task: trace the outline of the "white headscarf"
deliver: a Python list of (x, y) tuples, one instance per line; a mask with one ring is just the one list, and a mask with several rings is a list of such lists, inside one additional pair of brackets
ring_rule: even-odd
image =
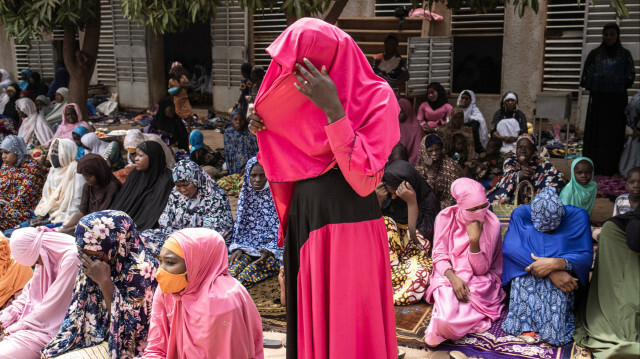
[(0, 114), (3, 114), (6, 105), (10, 100), (9, 96), (6, 94), (6, 90), (4, 87), (0, 87)]
[(83, 176), (77, 173), (77, 162), (75, 159), (77, 155), (77, 146), (72, 140), (61, 138), (55, 138), (52, 143), (50, 149), (53, 150), (53, 146), (58, 146), (58, 159), (60, 167), (52, 167), (49, 172), (42, 193), (42, 197), (35, 210), (36, 216), (45, 216), (48, 214), (52, 223), (56, 223), (61, 222), (65, 224), (77, 213), (81, 200), (83, 187), (85, 183)]
[(0, 76), (1, 74), (0, 81), (0, 87), (6, 90), (6, 88), (12, 84), (9, 73), (4, 69), (0, 69)]
[(81, 137), (81, 141), (83, 145), (89, 149), (89, 153), (96, 154), (102, 156), (109, 146), (109, 144), (104, 142), (93, 132), (90, 132)]
[(28, 144), (31, 137), (35, 136), (41, 145), (47, 143), (53, 136), (53, 131), (48, 125), (43, 116), (39, 113), (35, 104), (30, 98), (22, 98), (16, 101), (16, 108), (28, 116), (22, 120), (18, 133), (18, 135)]
[(476, 105), (476, 100), (475, 93), (470, 90), (464, 90), (459, 94), (457, 102), (457, 106), (461, 106), (461, 96), (466, 93), (470, 96), (471, 100), (470, 104), (464, 111), (464, 122), (465, 124), (473, 120), (478, 121), (480, 125), (479, 130), (479, 136), (481, 144), (483, 149), (486, 149), (489, 139), (488, 131), (485, 119), (478, 107)]

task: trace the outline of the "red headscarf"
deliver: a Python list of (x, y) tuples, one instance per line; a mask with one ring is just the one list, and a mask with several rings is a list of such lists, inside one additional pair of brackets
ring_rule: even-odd
[(392, 149), (399, 140), (398, 114), (399, 110), (393, 91), (385, 81), (375, 75), (365, 56), (351, 37), (340, 29), (321, 20), (313, 18), (302, 18), (286, 29), (266, 50), (273, 59), (262, 83), (255, 102), (256, 113), (263, 119), (266, 129), (258, 132), (257, 137), (260, 150), (257, 157), (269, 181), (281, 224), (280, 238), (284, 234), (293, 187), (293, 182), (318, 176), (332, 168), (335, 163), (335, 156), (331, 149), (326, 131), (328, 122), (325, 113), (296, 89), (295, 63), (303, 63), (303, 58), (309, 59), (319, 71), (324, 65), (335, 84), (348, 121), (362, 147), (357, 150), (367, 158), (358, 158), (364, 164), (355, 170), (372, 177), (382, 170)]

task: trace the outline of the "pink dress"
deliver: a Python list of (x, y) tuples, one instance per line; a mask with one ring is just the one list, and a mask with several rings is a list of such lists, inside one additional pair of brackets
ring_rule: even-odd
[(398, 102), (406, 117), (405, 121), (399, 123), (401, 136), (400, 141), (405, 147), (409, 156), (409, 160), (408, 162), (414, 166), (418, 163), (421, 142), (425, 134), (417, 120), (410, 101), (402, 97)]
[[(92, 131), (91, 126), (85, 121), (83, 121), (82, 114), (78, 105), (74, 103), (69, 103), (63, 108), (62, 115), (62, 121), (59, 125), (55, 133), (48, 142), (43, 145), (50, 146), (51, 142), (56, 138), (64, 138), (68, 139), (73, 140), (72, 134), (74, 129), (79, 126), (83, 126), (90, 131)], [(65, 111), (68, 106), (73, 106), (77, 114), (78, 119), (76, 123), (72, 124), (67, 123)]]
[(188, 285), (184, 290), (176, 294), (163, 294), (159, 286), (154, 296), (148, 341), (143, 358), (160, 359), (189, 359), (193, 358), (206, 359), (226, 358), (231, 359), (264, 359), (262, 328), (261, 318), (254, 303), (242, 284), (228, 274), (228, 264), (227, 249), (223, 238), (214, 230), (198, 228), (182, 229), (172, 235), (179, 243), (183, 252), (188, 275)]
[[(273, 60), (266, 74), (256, 100), (255, 109), (267, 128), (257, 133), (259, 148), (258, 159), (265, 169), (280, 222), (280, 243), (285, 245), (284, 255), (287, 304), (287, 358), (398, 358), (390, 269), (388, 241), (380, 207), (373, 192), (382, 177), (387, 158), (400, 137), (398, 122), (399, 109), (393, 91), (386, 82), (374, 74), (366, 58), (351, 37), (336, 27), (314, 18), (303, 18), (287, 28), (267, 49)], [(325, 66), (334, 83), (347, 116), (329, 125), (325, 113), (294, 88), (294, 65), (301, 62), (305, 56), (319, 69)]]
[(417, 113), (417, 119), (419, 124), (424, 128), (428, 127), (433, 129), (437, 129), (445, 123), (447, 122), (450, 112), (453, 106), (447, 103), (446, 103), (434, 111), (426, 100), (420, 106)]
[[(498, 319), (504, 305), (505, 294), (501, 287), (502, 259), (502, 244), (500, 236), (500, 223), (496, 216), (486, 208), (472, 212), (465, 210), (487, 202), (484, 193), (484, 187), (476, 181), (466, 178), (460, 178), (451, 185), (452, 193), (458, 204), (444, 209), (436, 218), (432, 257), (434, 268), (430, 285), (427, 291), (427, 302), (434, 304), (433, 315), (425, 333), (425, 342), (431, 346), (435, 346), (448, 339), (458, 339), (469, 333), (486, 331), (490, 328), (491, 322)], [(466, 283), (470, 290), (468, 304), (458, 300), (445, 273), (451, 267), (456, 275)], [(471, 254), (466, 225), (474, 220), (478, 220), (484, 222), (480, 241), (480, 252)]]
[(41, 349), (57, 334), (60, 329), (67, 310), (71, 302), (79, 262), (74, 238), (68, 235), (57, 233), (44, 228), (25, 228), (16, 230), (13, 234), (10, 243), (13, 256), (18, 263), (28, 266), (34, 265), (39, 255), (42, 259), (43, 265), (37, 264), (32, 278), (24, 288), (22, 293), (11, 305), (0, 312), (0, 323), (7, 335), (0, 343), (0, 358), (39, 359)]

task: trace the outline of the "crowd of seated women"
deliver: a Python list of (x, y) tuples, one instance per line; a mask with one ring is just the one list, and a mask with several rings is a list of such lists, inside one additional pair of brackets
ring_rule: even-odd
[[(73, 358), (87, 356), (102, 358), (232, 357), (255, 358), (264, 357), (260, 316), (246, 288), (282, 273), (283, 249), (277, 245), (279, 223), (266, 174), (256, 157), (258, 147), (242, 113), (235, 110), (226, 129), (224, 155), (204, 145), (202, 133), (195, 131), (187, 136), (169, 101), (147, 131), (129, 130), (123, 141), (123, 157), (118, 143), (99, 140), (74, 103), (62, 107), (60, 124), (54, 132), (30, 99), (20, 99), (14, 106), (34, 129), (17, 135), (7, 134), (1, 142), (2, 162), (0, 169), (0, 228), (10, 239), (0, 241), (0, 358)], [(638, 304), (639, 231), (640, 168), (629, 171), (627, 186), (630, 194), (620, 200), (615, 217), (603, 225), (594, 268), (590, 278), (594, 253), (589, 218), (597, 193), (592, 160), (582, 157), (573, 161), (569, 183), (547, 160), (537, 154), (537, 139), (527, 132), (526, 119), (517, 109), (517, 95), (506, 93), (490, 132), (470, 90), (462, 91), (455, 107), (449, 105), (440, 84), (430, 84), (428, 100), (420, 106), (417, 117), (409, 100), (399, 99), (401, 139), (393, 151), (376, 192), (388, 235), (394, 305), (402, 306), (425, 301), (435, 306), (423, 340), (430, 346), (489, 329), (496, 320), (503, 318), (502, 330), (529, 343), (541, 342), (561, 346), (573, 340), (601, 357), (640, 349), (632, 318)], [(493, 207), (516, 203), (530, 203), (514, 209), (504, 239)], [(234, 220), (228, 196), (239, 194), (237, 212)], [(503, 132), (501, 122), (517, 121), (517, 130)], [(524, 180), (530, 183), (530, 191), (516, 191)]]

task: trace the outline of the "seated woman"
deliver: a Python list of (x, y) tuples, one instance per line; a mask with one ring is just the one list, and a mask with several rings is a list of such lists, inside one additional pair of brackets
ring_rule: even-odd
[(640, 206), (633, 212), (614, 217), (603, 225), (597, 250), (595, 265), (589, 286), (587, 299), (583, 300), (577, 311), (576, 328), (573, 338), (577, 345), (590, 350), (593, 357), (597, 359), (612, 358), (630, 358), (640, 354), (640, 341), (638, 337), (638, 308), (640, 308), (640, 270)]
[(450, 190), (452, 183), (459, 178), (463, 176), (463, 170), (456, 161), (447, 156), (444, 151), (442, 139), (434, 134), (425, 137), (420, 149), (419, 159), (416, 168), (432, 189), (440, 203), (442, 209), (456, 204), (455, 200)]
[(414, 166), (418, 163), (419, 152), (424, 132), (417, 121), (416, 116), (411, 103), (408, 99), (402, 98), (398, 100), (401, 110), (399, 114), (400, 132), (401, 135), (400, 142), (407, 150), (409, 157), (408, 162)]
[(518, 122), (520, 130), (520, 135), (528, 132), (526, 117), (523, 112), (518, 109), (518, 96), (513, 92), (507, 92), (502, 97), (499, 110), (495, 112), (492, 123), (493, 125), (492, 135), (495, 136), (504, 141), (513, 142), (503, 136), (496, 136), (496, 133), (499, 122), (505, 119), (514, 119)]
[(46, 95), (40, 95), (36, 97), (36, 99), (35, 103), (39, 113), (42, 114), (43, 118), (47, 118), (45, 117), (52, 111), (54, 106), (52, 105), (50, 100), (49, 99)]
[(144, 130), (145, 133), (156, 134), (160, 135), (165, 142), (170, 146), (175, 146), (186, 151), (189, 151), (189, 139), (187, 131), (183, 121), (176, 113), (176, 107), (172, 98), (163, 98), (158, 104), (158, 109), (150, 123)]
[(193, 130), (190, 135), (190, 142), (191, 146), (190, 153), (190, 159), (201, 167), (214, 179), (227, 174), (227, 171), (222, 171), (222, 166), (224, 162), (224, 154), (219, 151), (213, 151), (208, 145), (204, 144), (203, 133), (197, 130)]
[(132, 219), (125, 213), (118, 211), (102, 211), (85, 216), (79, 221), (75, 236), (81, 264), (80, 271), (73, 271), (77, 275), (72, 299), (61, 327), (57, 334), (41, 351), (43, 358), (86, 358), (90, 353), (92, 358), (131, 358), (141, 356), (147, 341), (153, 294), (157, 285), (155, 273), (158, 264), (151, 254)]
[(49, 223), (63, 225), (67, 223), (77, 212), (81, 202), (82, 196), (82, 190), (85, 182), (82, 176), (77, 173), (77, 161), (75, 160), (77, 152), (77, 148), (74, 142), (68, 139), (63, 139), (55, 138), (51, 144), (49, 154), (49, 159), (52, 166), (48, 175), (42, 191), (42, 196), (34, 212), (37, 217), (29, 225), (34, 226), (42, 225)]
[(208, 228), (223, 233), (231, 230), (233, 226), (233, 219), (229, 201), (223, 189), (214, 182), (198, 165), (191, 161), (180, 161), (173, 170), (172, 179), (175, 186), (171, 191), (163, 211), (158, 220), (158, 228), (145, 230), (142, 234), (146, 239), (154, 254), (158, 255), (164, 242), (171, 233), (186, 228)]
[(74, 293), (74, 284), (80, 262), (73, 237), (55, 232), (46, 227), (17, 229), (13, 234), (10, 243), (12, 254), (17, 262), (28, 267), (35, 266), (33, 276), (20, 295), (11, 305), (0, 312), (0, 328), (6, 335), (0, 343), (0, 358), (39, 359), (41, 350), (54, 336), (59, 331)]
[(2, 165), (0, 169), (0, 232), (10, 229), (30, 218), (32, 212), (36, 207), (41, 196), (46, 174), (46, 170), (28, 155), (24, 142), (20, 137), (12, 135), (4, 138), (0, 146), (2, 153)]
[(85, 153), (89, 153), (89, 151), (85, 149), (85, 148), (82, 142), (82, 137), (90, 132), (89, 131), (88, 129), (82, 126), (77, 126), (72, 132), (72, 138), (74, 142), (78, 148), (78, 153), (76, 159), (77, 161), (85, 155)]
[(239, 280), (246, 288), (258, 282), (277, 274), (281, 265), (283, 265), (283, 252), (284, 248), (277, 246), (279, 222), (270, 189), (263, 168), (257, 161), (255, 156), (248, 161), (245, 171), (244, 179), (237, 207), (236, 221), (233, 227), (232, 241), (229, 247), (229, 274)]
[(36, 147), (43, 145), (51, 140), (53, 136), (53, 132), (44, 120), (43, 116), (38, 113), (36, 106), (32, 100), (27, 98), (22, 98), (16, 101), (16, 107), (22, 119), (22, 122), (18, 130), (18, 136), (22, 138), (26, 145), (28, 150), (31, 150)]
[(0, 233), (0, 314), (3, 309), (11, 304), (15, 298), (17, 298), (26, 284), (30, 281), (33, 276), (33, 270), (30, 266), (26, 266), (16, 262), (11, 253), (9, 240)]
[(213, 230), (189, 228), (173, 233), (165, 243), (160, 254), (160, 266), (157, 272), (158, 287), (153, 298), (153, 305), (147, 346), (142, 357), (150, 359), (179, 358), (200, 358), (204, 359), (225, 358), (264, 358), (262, 325), (259, 313), (247, 291), (227, 273), (227, 250), (223, 238)]
[(448, 339), (458, 339), (469, 333), (486, 331), (491, 327), (491, 323), (499, 318), (504, 305), (505, 294), (501, 287), (502, 255), (499, 220), (488, 208), (483, 186), (476, 181), (466, 178), (460, 178), (452, 184), (451, 191), (458, 204), (445, 209), (436, 217), (432, 256), (434, 268), (430, 285), (427, 291), (427, 302), (434, 304), (433, 315), (425, 333), (425, 343), (430, 346), (435, 346)]
[(224, 144), (227, 169), (231, 175), (243, 173), (243, 169), (248, 160), (257, 155), (258, 147), (256, 137), (249, 131), (245, 116), (237, 109), (231, 113), (231, 124), (224, 129)]
[(65, 105), (62, 115), (62, 121), (59, 125), (53, 137), (49, 142), (44, 144), (44, 146), (49, 146), (53, 139), (54, 138), (63, 138), (73, 140), (72, 134), (74, 129), (79, 126), (86, 127), (89, 131), (93, 131), (90, 125), (82, 119), (82, 114), (78, 105), (74, 103), (70, 103)]
[(470, 90), (463, 90), (459, 95), (457, 101), (457, 106), (460, 106), (464, 111), (464, 124), (472, 129), (476, 153), (482, 153), (488, 144), (489, 138), (488, 131), (485, 119), (481, 112), (474, 102), (476, 102), (475, 93)]
[(161, 145), (153, 141), (145, 141), (136, 147), (135, 168), (129, 175), (127, 179), (111, 204), (110, 209), (120, 210), (128, 214), (133, 220), (140, 231), (158, 227), (158, 220), (164, 209), (174, 184), (170, 170), (166, 166), (166, 159)]
[(436, 133), (439, 127), (448, 121), (449, 113), (453, 106), (448, 103), (446, 91), (442, 85), (438, 82), (433, 82), (428, 85), (427, 92), (427, 101), (423, 102), (420, 106), (417, 113), (417, 120), (422, 127), (425, 133)]
[(172, 152), (160, 137), (160, 136), (153, 134), (146, 134), (137, 129), (128, 130), (123, 142), (124, 148), (128, 154), (126, 157), (127, 163), (123, 169), (114, 172), (114, 174), (122, 184), (125, 182), (128, 176), (135, 167), (135, 155), (137, 146), (146, 141), (153, 141), (157, 143), (161, 146), (165, 156), (166, 165), (169, 170), (173, 170), (175, 166), (175, 159)]
[(111, 172), (107, 163), (102, 157), (95, 154), (88, 154), (79, 160), (77, 166), (77, 173), (83, 176), (85, 183), (82, 192), (81, 202), (77, 212), (59, 231), (63, 233), (71, 234), (75, 233), (77, 223), (81, 218), (90, 213), (107, 210), (121, 187), (120, 183)]
[(597, 194), (597, 184), (593, 180), (594, 168), (593, 163), (588, 157), (581, 157), (574, 160), (571, 167), (571, 180), (560, 193), (560, 198), (563, 204), (575, 206), (586, 210), (589, 215), (591, 215)]
[(434, 224), (435, 217), (440, 210), (440, 204), (435, 195), (419, 173), (407, 162), (401, 160), (397, 160), (387, 165), (381, 184), (375, 189), (385, 219), (389, 241), (392, 281), (395, 305), (406, 305), (415, 303), (422, 300), (427, 288), (432, 267), (429, 255), (433, 238)]
[(564, 185), (564, 181), (563, 174), (555, 169), (553, 165), (544, 158), (537, 155), (537, 150), (535, 137), (530, 134), (524, 134), (517, 140), (516, 154), (504, 160), (503, 171), (503, 176), (493, 189), (487, 193), (487, 199), (492, 205), (499, 204), (513, 204), (515, 199), (515, 192), (520, 182), (526, 180), (532, 184), (535, 192), (527, 197), (527, 193), (520, 192), (524, 199), (537, 195), (544, 187), (553, 187), (560, 191)]
[(44, 117), (49, 126), (53, 126), (58, 124), (62, 121), (63, 117), (63, 111), (67, 104), (68, 90), (66, 87), (61, 87), (56, 90), (55, 97), (55, 104), (52, 110), (49, 114)]
[(100, 139), (94, 132), (89, 132), (81, 137), (81, 141), (84, 147), (88, 149), (87, 153), (97, 154), (106, 160), (112, 170), (117, 170), (124, 167), (119, 145), (117, 141), (105, 142)]
[(475, 157), (475, 148), (472, 129), (470, 127), (464, 126), (464, 110), (460, 107), (453, 107), (450, 112), (450, 121), (445, 124), (438, 129), (437, 134), (442, 140), (445, 153), (451, 153), (455, 146), (454, 136), (458, 135), (464, 137), (465, 147), (460, 149), (456, 149), (455, 152), (459, 152), (460, 156), (470, 161)]
[(535, 333), (539, 333), (540, 340), (559, 347), (570, 342), (574, 331), (574, 292), (580, 285), (587, 286), (589, 274), (593, 259), (593, 250), (588, 212), (580, 208), (562, 204), (554, 187), (546, 187), (535, 197), (530, 205), (523, 205), (514, 210), (504, 239), (503, 250), (504, 263), (503, 268), (502, 285), (511, 284), (508, 314), (501, 328), (507, 333), (521, 338), (529, 344), (536, 342)]

